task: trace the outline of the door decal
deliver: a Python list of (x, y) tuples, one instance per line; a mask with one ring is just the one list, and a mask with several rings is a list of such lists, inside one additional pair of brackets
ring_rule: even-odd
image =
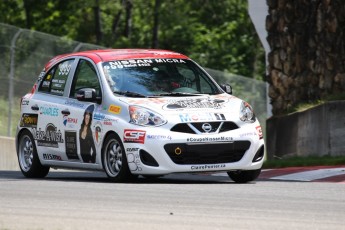
[(91, 131), (92, 118), (94, 109), (94, 105), (89, 105), (91, 106), (88, 106), (84, 113), (83, 120), (79, 133), (80, 152), (83, 162), (88, 163), (95, 163), (96, 157), (96, 150), (93, 138), (92, 129)]
[(66, 154), (69, 160), (70, 159), (76, 159), (78, 160), (79, 158), (77, 154), (77, 135), (76, 131), (65, 131), (65, 140)]

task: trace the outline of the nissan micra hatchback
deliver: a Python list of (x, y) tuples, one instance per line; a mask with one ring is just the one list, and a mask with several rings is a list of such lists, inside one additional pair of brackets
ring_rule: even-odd
[(18, 124), (16, 139), (17, 152), (20, 169), (25, 176), (33, 178), (44, 177), (48, 174), (50, 167), (97, 170), (104, 170), (111, 180), (117, 182), (129, 180), (139, 176), (160, 176), (171, 173), (220, 172), (226, 172), (233, 181), (243, 183), (254, 180), (259, 176), (264, 158), (264, 142), (261, 127), (250, 105), (246, 102), (232, 95), (230, 85), (219, 85), (198, 65), (187, 56), (174, 52), (162, 50), (125, 49), (112, 50), (87, 51), (57, 56), (47, 63), (30, 92), (23, 97), (21, 103), (21, 117)]

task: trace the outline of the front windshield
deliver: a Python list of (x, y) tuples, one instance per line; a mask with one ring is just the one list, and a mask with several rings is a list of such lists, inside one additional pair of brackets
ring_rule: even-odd
[(113, 92), (131, 92), (140, 94), (145, 96), (166, 95), (170, 93), (197, 94), (217, 94), (221, 93), (218, 87), (196, 64), (189, 60), (181, 59), (133, 59), (131, 60), (120, 60), (105, 62), (103, 64), (103, 69), (109, 85)]

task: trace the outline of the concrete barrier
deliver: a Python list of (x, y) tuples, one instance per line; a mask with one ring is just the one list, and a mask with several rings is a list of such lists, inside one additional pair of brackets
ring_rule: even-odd
[(274, 159), (274, 157), (303, 156), (321, 156), (325, 155), (334, 156), (345, 156), (345, 101), (332, 101), (315, 107), (305, 111), (279, 117), (273, 117), (267, 120), (266, 127), (267, 138), (266, 139), (267, 159)]
[(20, 170), (18, 164), (17, 156), (15, 146), (15, 138), (3, 137), (0, 136), (0, 148), (1, 152), (0, 157), (0, 170)]

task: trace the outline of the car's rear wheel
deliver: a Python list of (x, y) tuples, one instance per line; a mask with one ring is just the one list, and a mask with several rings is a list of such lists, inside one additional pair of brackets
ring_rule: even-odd
[(261, 169), (256, 169), (258, 170), (245, 170), (231, 171), (227, 172), (228, 175), (234, 182), (239, 183), (245, 183), (256, 180), (257, 179), (261, 172)]
[(102, 151), (102, 157), (103, 167), (108, 177), (114, 182), (121, 182), (130, 180), (135, 178), (131, 173), (128, 166), (126, 155), (123, 145), (119, 137), (114, 134), (110, 134), (106, 139), (103, 146)]
[(17, 157), (18, 155), (18, 160), (20, 168), (24, 176), (28, 177), (29, 178), (41, 178), (45, 177), (48, 173), (50, 168), (42, 165), (38, 157), (38, 156), (35, 144), (32, 135), (28, 130), (24, 130), (20, 136), (19, 139)]

